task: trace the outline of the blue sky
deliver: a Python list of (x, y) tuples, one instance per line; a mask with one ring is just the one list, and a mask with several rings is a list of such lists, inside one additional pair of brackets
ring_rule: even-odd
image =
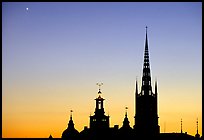
[[(12, 106), (19, 106), (18, 113), (23, 115), (28, 109), (22, 108), (23, 103), (31, 107), (35, 106), (37, 102), (42, 105), (45, 103), (45, 111), (52, 102), (66, 114), (65, 106), (71, 108), (77, 108), (79, 113), (85, 105), (89, 110), (83, 113), (88, 122), (88, 117), (89, 113), (94, 111), (94, 100), (98, 88), (95, 84), (100, 81), (104, 83), (102, 90), (107, 101), (107, 110), (114, 115), (120, 113), (121, 123), (125, 104), (129, 106), (130, 117), (134, 116), (134, 100), (135, 80), (137, 75), (140, 86), (142, 73), (142, 69), (145, 35), (145, 26), (148, 26), (148, 35), (151, 73), (153, 87), (155, 78), (158, 80), (158, 87), (161, 112), (165, 110), (165, 103), (171, 106), (173, 100), (176, 106), (184, 105), (186, 108), (195, 107), (191, 111), (201, 112), (201, 75), (202, 25), (202, 4), (199, 2), (177, 2), (173, 3), (167, 2), (143, 2), (99, 3), (50, 2), (18, 2), (16, 3), (2, 2), (2, 57), (3, 109), (3, 119), (6, 113), (13, 114), (17, 113), (12, 108)], [(185, 108), (180, 107), (177, 112), (181, 112)], [(56, 113), (57, 108), (50, 111)], [(164, 122), (161, 113), (161, 123)], [(115, 107), (117, 111), (111, 109)], [(198, 112), (197, 116), (202, 116)], [(80, 125), (76, 127), (82, 129)], [(80, 106), (77, 102), (81, 102)]]

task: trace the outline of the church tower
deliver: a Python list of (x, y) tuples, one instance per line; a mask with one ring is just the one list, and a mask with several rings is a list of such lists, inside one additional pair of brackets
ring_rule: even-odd
[(101, 93), (102, 95), (101, 91), (100, 86), (104, 84), (103, 83), (99, 84), (97, 82), (98, 87), (99, 85), (98, 97), (94, 100), (96, 100), (96, 106), (94, 114), (95, 113), (93, 116), (90, 116), (90, 129), (96, 129), (94, 130), (100, 129), (109, 128), (109, 116), (107, 116), (105, 115), (104, 106), (103, 107), (104, 103), (103, 102), (105, 99), (101, 97)]
[(138, 135), (147, 136), (156, 136), (159, 134), (160, 130), (158, 123), (158, 119), (157, 102), (157, 82), (155, 82), (155, 93), (153, 93), (151, 83), (150, 63), (149, 60), (148, 42), (147, 33), (147, 26), (146, 28), (146, 32), (145, 47), (144, 56), (143, 71), (142, 82), (141, 91), (142, 92), (138, 93), (137, 81), (136, 79), (136, 84), (135, 101), (136, 99), (135, 108), (136, 108), (135, 115), (135, 124), (134, 129), (136, 130), (136, 134)]

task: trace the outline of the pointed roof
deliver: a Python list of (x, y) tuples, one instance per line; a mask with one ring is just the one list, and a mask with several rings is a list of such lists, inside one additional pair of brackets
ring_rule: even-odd
[(147, 25), (146, 27), (146, 33), (145, 46), (144, 59), (144, 63), (143, 68), (149, 68), (150, 67), (149, 60), (149, 56), (148, 47), (148, 43), (147, 30)]
[(130, 128), (129, 122), (130, 123), (127, 116), (127, 111), (128, 107), (125, 107), (125, 117), (123, 122), (123, 126), (120, 128)]
[(149, 92), (150, 91), (152, 90), (151, 84), (151, 80), (150, 65), (149, 57), (148, 44), (147, 29), (147, 25), (146, 28), (146, 33), (145, 44), (144, 57), (143, 70), (142, 83), (142, 87), (141, 89), (143, 94), (144, 92), (144, 95), (150, 95)]
[(51, 134), (50, 133), (49, 139), (52, 139), (53, 138)]
[(74, 124), (72, 118), (72, 114), (73, 110), (70, 110), (70, 119), (68, 125), (68, 129), (71, 128), (69, 129), (74, 129)]

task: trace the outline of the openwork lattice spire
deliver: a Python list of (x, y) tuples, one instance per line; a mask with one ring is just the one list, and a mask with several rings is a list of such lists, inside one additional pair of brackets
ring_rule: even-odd
[(144, 59), (144, 63), (143, 68), (150, 68), (149, 57), (148, 47), (148, 43), (147, 30), (147, 25), (146, 27), (146, 35), (145, 46)]
[[(144, 57), (143, 72), (142, 82), (142, 86), (144, 86), (149, 87), (145, 89), (151, 90), (151, 81), (150, 66), (149, 55), (148, 44), (147, 29), (147, 25), (146, 27), (146, 33), (145, 46)], [(142, 87), (143, 89), (146, 87)]]

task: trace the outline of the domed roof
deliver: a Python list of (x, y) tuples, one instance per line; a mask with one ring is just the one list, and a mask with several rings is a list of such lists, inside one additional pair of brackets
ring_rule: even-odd
[(64, 131), (62, 134), (62, 138), (71, 139), (78, 139), (79, 133), (74, 127), (74, 124), (72, 119), (72, 115), (71, 114), (70, 119), (68, 124), (68, 128), (65, 130)]
[(72, 139), (76, 139), (79, 135), (79, 133), (75, 128), (71, 129), (68, 128), (65, 130), (64, 131), (62, 134), (62, 138), (64, 138), (69, 139), (67, 138)]

